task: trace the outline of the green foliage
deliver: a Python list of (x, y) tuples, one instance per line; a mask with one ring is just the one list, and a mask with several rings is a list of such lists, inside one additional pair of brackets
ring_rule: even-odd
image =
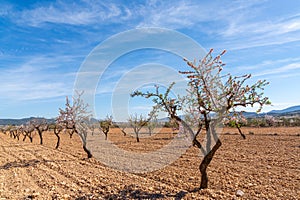
[(103, 120), (102, 120), (99, 122), (101, 130), (105, 133), (108, 133), (111, 126), (113, 125), (112, 116), (105, 116), (107, 117)]

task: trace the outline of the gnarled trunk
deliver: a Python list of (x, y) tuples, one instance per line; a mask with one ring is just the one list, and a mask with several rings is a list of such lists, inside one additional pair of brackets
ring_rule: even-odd
[(55, 149), (58, 149), (60, 144), (60, 137), (57, 133), (56, 137), (57, 135), (57, 143)]
[(57, 139), (57, 141), (55, 149), (59, 149), (58, 148), (60, 144), (60, 138), (59, 133), (62, 131), (57, 129), (57, 128), (54, 128), (54, 134), (56, 135)]
[(92, 158), (93, 157), (89, 149), (88, 150), (86, 146), (83, 142), (83, 148), (84, 150), (87, 154), (88, 158)]
[(39, 128), (35, 129), (38, 131), (38, 134), (40, 138), (40, 143), (42, 146), (43, 142), (43, 138), (42, 134), (43, 130), (42, 132)]
[(219, 148), (222, 144), (219, 138), (216, 143), (213, 147), (211, 151), (207, 154), (206, 154), (199, 167), (199, 168), (201, 175), (201, 180), (200, 189), (204, 189), (208, 187), (208, 178), (206, 170), (210, 163), (213, 158), (213, 157), (215, 153)]

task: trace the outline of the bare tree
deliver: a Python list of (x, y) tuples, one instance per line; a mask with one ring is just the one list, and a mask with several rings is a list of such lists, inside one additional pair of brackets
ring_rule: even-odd
[[(169, 114), (170, 118), (174, 119), (183, 126), (185, 131), (191, 136), (193, 144), (201, 151), (204, 157), (199, 166), (201, 177), (200, 189), (207, 188), (208, 184), (207, 168), (215, 154), (222, 144), (217, 132), (217, 125), (224, 121), (223, 119), (230, 116), (232, 112), (237, 116), (242, 116), (241, 112), (236, 111), (236, 107), (241, 107), (252, 106), (257, 103), (259, 106), (258, 113), (264, 105), (270, 103), (267, 97), (263, 97), (263, 92), (259, 93), (258, 91), (263, 89), (269, 83), (265, 81), (259, 81), (250, 86), (245, 84), (245, 81), (249, 79), (252, 75), (234, 76), (230, 74), (222, 75), (222, 68), (225, 64), (221, 60), (221, 56), (226, 52), (224, 51), (216, 57), (212, 57), (212, 50), (202, 59), (198, 63), (185, 60), (190, 69), (179, 73), (186, 75), (188, 79), (187, 94), (180, 98), (173, 99), (168, 96), (175, 82), (170, 85), (164, 94), (159, 91), (159, 87), (157, 85), (155, 92), (148, 92), (144, 93), (136, 90), (131, 96), (142, 96), (146, 98), (152, 98), (154, 103)], [(180, 118), (177, 111), (182, 110), (191, 115), (191, 119), (193, 119), (193, 127), (189, 124), (184, 119)], [(204, 147), (198, 138), (202, 136), (206, 137), (206, 144)], [(241, 131), (240, 127), (238, 127), (240, 133), (245, 139), (245, 135)], [(205, 134), (201, 134), (203, 129)]]
[(56, 149), (58, 149), (60, 144), (60, 134), (63, 130), (63, 128), (61, 124), (57, 123), (54, 125), (53, 131), (55, 135), (57, 138), (57, 142), (55, 148)]
[(105, 137), (105, 140), (107, 140), (107, 136), (111, 126), (113, 125), (112, 116), (105, 116), (107, 117), (103, 120), (99, 121), (100, 126), (100, 130), (104, 133)]
[(118, 129), (119, 127), (124, 136), (128, 135), (127, 134), (125, 130), (127, 128), (127, 124), (126, 123), (122, 123), (118, 124), (114, 123), (114, 126), (118, 127)]
[(9, 130), (10, 136), (11, 138), (12, 136), (14, 140), (15, 139), (17, 138), (19, 141), (20, 130), (19, 132), (19, 127), (15, 126), (11, 126)]
[(11, 138), (19, 140), (19, 138), (22, 133), (22, 128), (21, 126), (9, 125), (1, 128), (1, 133), (2, 131), (5, 135), (8, 132)]
[(67, 96), (66, 99), (65, 109), (59, 109), (59, 115), (57, 119), (57, 122), (65, 129), (70, 129), (72, 133), (76, 133), (81, 139), (84, 151), (87, 153), (87, 157), (91, 159), (92, 155), (90, 151), (87, 147), (86, 139), (89, 128), (88, 126), (91, 116), (90, 112), (88, 110), (88, 105), (83, 102), (82, 98), (83, 92), (79, 93), (80, 92), (76, 92), (76, 96), (74, 97), (73, 98), (72, 105), (68, 98)]
[(12, 126), (10, 125), (5, 125), (5, 126), (1, 128), (2, 132), (5, 134), (7, 134), (8, 131), (9, 133), (9, 131)]
[(89, 123), (89, 126), (88, 124), (90, 131), (91, 129), (91, 134), (94, 135), (96, 129), (97, 131), (97, 127), (98, 129), (99, 127), (98, 123), (96, 123), (92, 122), (92, 119)]
[(46, 120), (44, 119), (33, 119), (35, 120), (31, 120), (30, 123), (35, 129), (38, 133), (40, 139), (40, 143), (42, 146), (43, 142), (43, 132), (48, 130), (49, 126)]
[(130, 127), (133, 128), (134, 134), (135, 132), (137, 142), (141, 141), (139, 139), (139, 133), (142, 128), (147, 125), (148, 121), (150, 120), (148, 119), (142, 115), (140, 115), (134, 114), (129, 117), (128, 122)]
[(154, 109), (148, 114), (149, 119), (146, 125), (148, 129), (149, 133), (150, 137), (151, 136), (154, 130), (158, 125), (157, 114), (156, 108), (152, 108)]
[(23, 139), (23, 141), (25, 141), (27, 137), (28, 137), (31, 143), (33, 142), (33, 134), (35, 129), (33, 125), (29, 123), (22, 125), (22, 132), (24, 136)]

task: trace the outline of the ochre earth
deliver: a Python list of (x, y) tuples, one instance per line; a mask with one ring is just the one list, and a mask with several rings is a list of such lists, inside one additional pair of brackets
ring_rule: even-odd
[[(160, 170), (149, 173), (139, 174), (132, 174), (115, 170), (105, 166), (94, 158), (88, 160), (82, 148), (80, 138), (74, 135), (71, 140), (67, 134), (61, 134), (61, 144), (59, 149), (55, 151), (56, 137), (52, 132), (45, 132), (44, 137), (44, 145), (39, 145), (38, 134), (34, 137), (33, 142), (12, 139), (7, 135), (0, 133), (0, 199), (300, 199), (300, 127), (277, 127), (275, 128), (242, 128), (247, 137), (244, 141), (236, 129), (225, 128), (220, 137), (223, 144), (216, 154), (208, 169), (209, 183), (209, 189), (197, 190), (200, 184), (199, 166), (200, 162), (199, 149), (192, 147), (174, 163)], [(151, 137), (141, 138), (139, 143), (130, 135), (124, 136), (119, 129), (113, 129), (108, 135), (108, 139), (123, 149), (138, 152), (148, 152), (161, 147), (169, 142), (174, 136), (171, 129), (165, 129)], [(237, 195), (238, 190), (244, 192), (242, 196)]]

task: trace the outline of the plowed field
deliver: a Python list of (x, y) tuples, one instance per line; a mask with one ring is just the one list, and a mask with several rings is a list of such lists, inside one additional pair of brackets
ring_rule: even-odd
[[(0, 132), (0, 199), (300, 199), (300, 128), (243, 128), (247, 137), (244, 141), (235, 129), (225, 128), (220, 137), (223, 144), (216, 154), (208, 169), (209, 181), (209, 188), (201, 191), (196, 190), (200, 183), (199, 165), (201, 160), (199, 154), (199, 150), (195, 147), (191, 147), (177, 160), (171, 164), (159, 170), (153, 172), (136, 174), (116, 170), (106, 166), (94, 158), (88, 160), (81, 146), (81, 140), (75, 135), (71, 140), (68, 135), (62, 134), (61, 145), (58, 150), (54, 149), (57, 139), (51, 131), (44, 134), (44, 144), (40, 146), (38, 135), (34, 137), (33, 142), (18, 140), (12, 138)], [(119, 129), (113, 129), (107, 138), (121, 148), (129, 151), (146, 152), (163, 146), (173, 137), (170, 129), (165, 129), (160, 133), (147, 138), (141, 138), (139, 144), (131, 135), (124, 136)], [(241, 197), (236, 194), (239, 189), (244, 193)]]

